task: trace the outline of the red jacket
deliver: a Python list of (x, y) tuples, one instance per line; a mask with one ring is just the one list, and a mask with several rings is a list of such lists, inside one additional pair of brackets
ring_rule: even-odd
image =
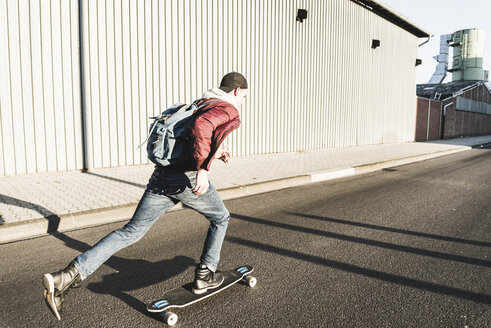
[(210, 103), (199, 109), (202, 113), (198, 115), (192, 127), (191, 134), (193, 141), (193, 158), (196, 165), (195, 170), (203, 169), (210, 170), (211, 164), (217, 151), (224, 140), (230, 133), (239, 127), (240, 123), (239, 113), (233, 105), (225, 101), (218, 100)]

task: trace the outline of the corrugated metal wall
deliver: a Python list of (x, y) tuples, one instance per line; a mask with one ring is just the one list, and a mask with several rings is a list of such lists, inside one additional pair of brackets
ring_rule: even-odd
[[(242, 127), (231, 135), (227, 143), (234, 156), (307, 150), (414, 140), (416, 109), (415, 61), (417, 52), (417, 38), (349, 0), (313, 1), (255, 0), (132, 0), (80, 1), (82, 28), (79, 32), (79, 1), (61, 0), (27, 1), (0, 0), (0, 43), (0, 64), (1, 74), (0, 175), (79, 169), (83, 167), (82, 151), (85, 144), (88, 168), (96, 168), (147, 163), (145, 150), (135, 149), (147, 137), (148, 117), (177, 101), (190, 101), (200, 96), (204, 90), (217, 85), (222, 75), (233, 70), (241, 72), (249, 79), (250, 95), (241, 111)], [(308, 9), (308, 18), (301, 24), (294, 19), (298, 8)], [(382, 40), (379, 48), (371, 49), (372, 38)], [(80, 66), (83, 70), (83, 102), (81, 97)], [(79, 35), (82, 35), (82, 51), (79, 52)]]
[(50, 1), (0, 0), (0, 158), (0, 176), (28, 173), (77, 169), (81, 167), (82, 146), (81, 141), (80, 71), (78, 63), (78, 8), (77, 1)]

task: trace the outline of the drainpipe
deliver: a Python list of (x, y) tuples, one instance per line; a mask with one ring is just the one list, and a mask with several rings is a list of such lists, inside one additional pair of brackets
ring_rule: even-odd
[(454, 102), (452, 102), (448, 103), (448, 104), (444, 106), (443, 111), (443, 115), (446, 115), (446, 108), (454, 104), (452, 103)]
[(427, 114), (428, 112), (427, 127), (427, 134), (426, 141), (430, 140), (429, 139), (430, 122), (431, 114), (431, 101), (433, 100), (429, 99), (428, 100), (428, 110)]
[(441, 139), (444, 139), (444, 131), (445, 127), (446, 111), (447, 107), (453, 105), (453, 101), (443, 106), (442, 121), (440, 127), (440, 133)]
[(82, 0), (78, 0), (78, 7), (79, 29), (79, 56), (80, 82), (81, 112), (81, 122), (82, 144), (82, 172), (86, 172), (89, 170), (88, 149), (87, 135), (88, 135), (87, 127), (88, 125), (87, 123), (85, 97), (84, 68), (84, 55), (83, 42), (84, 38), (83, 31), (83, 9)]
[(429, 42), (431, 37), (433, 36), (428, 36), (426, 41), (425, 41), (417, 46), (420, 47), (425, 44)]

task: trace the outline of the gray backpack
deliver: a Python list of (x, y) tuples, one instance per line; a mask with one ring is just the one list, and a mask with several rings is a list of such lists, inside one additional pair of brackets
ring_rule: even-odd
[[(199, 100), (189, 104), (177, 103), (164, 111), (158, 117), (150, 117), (154, 120), (149, 129), (149, 135), (147, 139), (147, 153), (149, 160), (156, 164), (164, 167), (167, 166), (185, 162), (191, 159), (192, 155), (192, 146), (190, 138), (190, 131), (195, 118), (198, 113), (199, 108), (204, 107), (202, 102), (198, 108)], [(210, 100), (205, 103), (208, 104)]]

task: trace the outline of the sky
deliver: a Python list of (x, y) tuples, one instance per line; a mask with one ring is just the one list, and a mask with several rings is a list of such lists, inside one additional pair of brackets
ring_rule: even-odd
[[(433, 34), (434, 35), (429, 42), (419, 47), (418, 54), (418, 58), (422, 59), (422, 65), (417, 67), (417, 83), (427, 83), (435, 70), (437, 62), (432, 57), (439, 54), (440, 35), (445, 34), (450, 34), (460, 30), (472, 28), (481, 28), (485, 30), (485, 39), (484, 60), (483, 65), (485, 70), (491, 70), (491, 0), (379, 0), (409, 19), (419, 27)], [(444, 82), (451, 82), (451, 73), (448, 73)], [(449, 67), (451, 67), (451, 57), (449, 60)], [(421, 38), (420, 44), (426, 39)]]

